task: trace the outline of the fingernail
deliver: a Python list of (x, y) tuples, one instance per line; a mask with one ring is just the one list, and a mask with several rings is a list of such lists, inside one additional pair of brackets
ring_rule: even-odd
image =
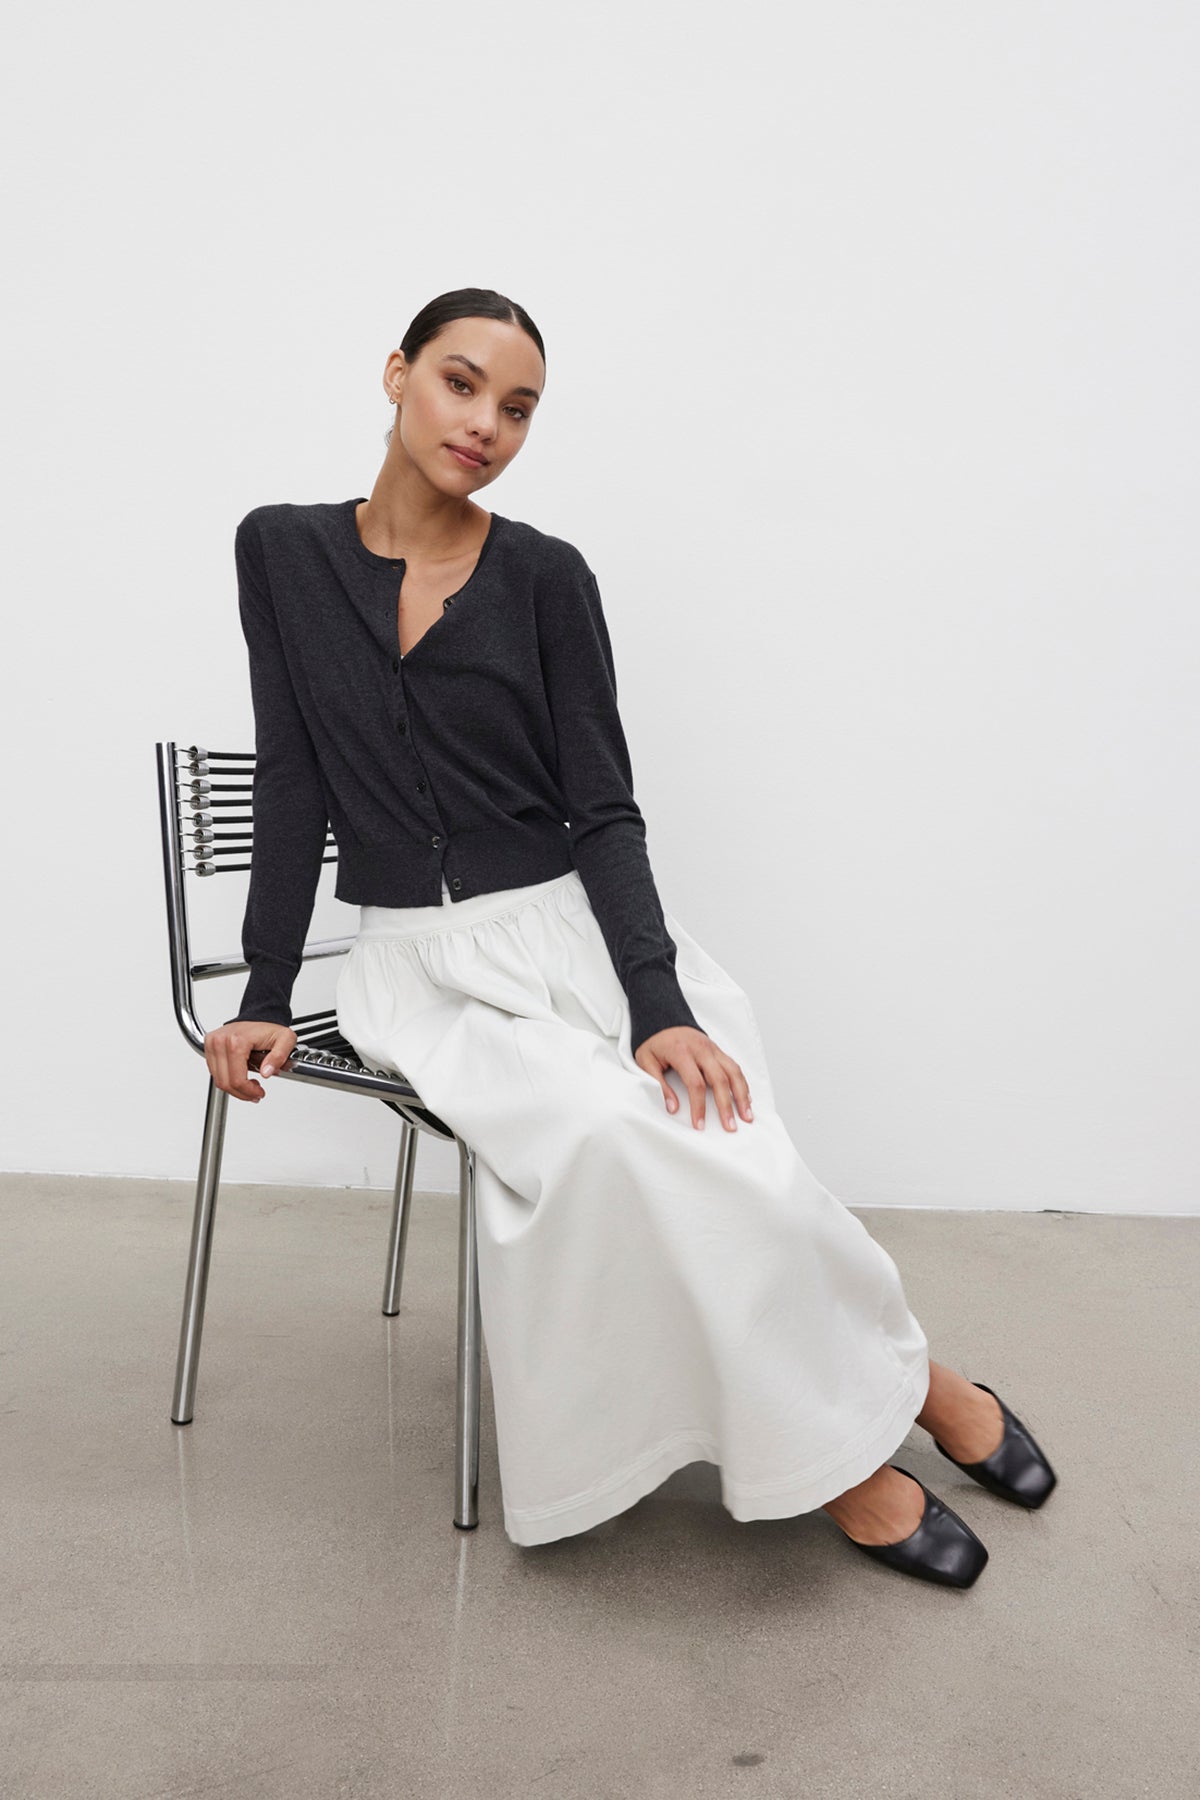
[(261, 1073), (264, 1077), (268, 1077), (274, 1073), (274, 1066), (269, 1063), (264, 1063), (261, 1068)]

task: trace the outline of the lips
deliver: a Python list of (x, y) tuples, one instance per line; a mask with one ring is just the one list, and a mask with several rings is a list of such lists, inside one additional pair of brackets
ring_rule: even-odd
[(464, 460), (469, 460), (474, 467), (481, 467), (486, 465), (487, 459), (461, 446), (447, 443), (447, 448)]

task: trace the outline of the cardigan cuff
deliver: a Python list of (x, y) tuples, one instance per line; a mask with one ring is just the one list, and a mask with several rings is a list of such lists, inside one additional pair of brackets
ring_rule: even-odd
[(245, 1021), (276, 1024), (292, 1030), (293, 1026), (290, 1009), (267, 1003), (248, 1010), (244, 1009), (232, 1018), (222, 1022), (226, 1024)]
[(652, 968), (640, 971), (630, 979), (628, 995), (631, 1020), (631, 1051), (635, 1053), (642, 1043), (657, 1032), (676, 1026), (688, 1026), (704, 1031), (684, 996), (675, 972), (664, 969)]

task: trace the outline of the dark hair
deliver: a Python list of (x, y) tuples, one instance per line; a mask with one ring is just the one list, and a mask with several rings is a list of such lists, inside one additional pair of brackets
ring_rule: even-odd
[[(514, 301), (492, 289), (465, 287), (439, 295), (424, 306), (412, 320), (399, 346), (408, 364), (413, 363), (422, 349), (452, 321), (459, 318), (484, 317), (518, 325), (532, 338), (545, 362), (545, 350), (541, 333), (525, 309)], [(390, 442), (390, 428), (384, 435), (385, 442)]]

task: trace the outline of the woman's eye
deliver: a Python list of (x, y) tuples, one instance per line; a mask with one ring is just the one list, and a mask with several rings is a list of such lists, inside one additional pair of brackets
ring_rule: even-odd
[[(464, 378), (448, 374), (445, 378), (456, 392), (462, 390), (471, 393), (470, 385)], [(526, 409), (516, 406), (505, 409), (520, 421), (524, 421), (528, 416)]]

